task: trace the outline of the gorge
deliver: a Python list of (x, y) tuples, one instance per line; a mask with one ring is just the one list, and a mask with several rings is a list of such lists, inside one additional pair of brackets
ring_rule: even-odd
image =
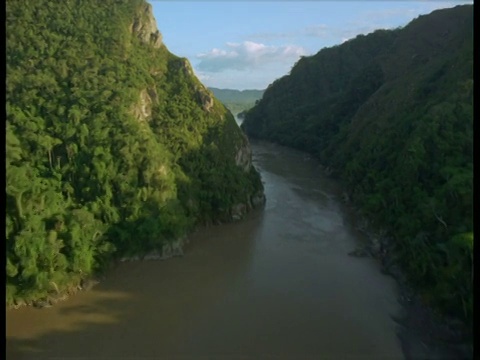
[[(289, 74), (270, 85), (255, 106), (244, 113), (243, 125), (196, 77), (188, 60), (169, 53), (147, 2), (140, 0), (33, 2), (7, 0), (6, 163), (6, 322), (8, 359), (153, 357), (171, 359), (296, 359), (309, 358), (430, 359), (472, 358), (471, 343), (424, 323), (415, 328), (404, 319), (426, 319), (412, 312), (411, 297), (390, 275), (405, 275), (405, 283), (416, 288), (415, 303), (460, 320), (467, 333), (473, 324), (473, 6), (460, 6), (423, 16), (401, 29), (376, 31), (300, 59)], [(363, 219), (368, 219), (380, 235), (373, 247), (364, 232)]]

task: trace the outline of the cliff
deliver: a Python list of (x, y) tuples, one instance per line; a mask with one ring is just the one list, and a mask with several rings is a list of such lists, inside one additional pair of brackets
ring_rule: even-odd
[(347, 190), (346, 196), (384, 235), (379, 256), (391, 250), (395, 253), (394, 262), (404, 269), (411, 284), (419, 290), (424, 302), (435, 306), (444, 313), (460, 317), (471, 324), (473, 301), (473, 5), (463, 5), (448, 9), (438, 10), (414, 20), (403, 28), (394, 30), (379, 30), (367, 35), (362, 35), (335, 47), (323, 49), (313, 56), (300, 59), (289, 74), (277, 80), (267, 88), (260, 102), (246, 114), (242, 127), (250, 136), (267, 139), (307, 151), (317, 156), (330, 171), (342, 180)]
[(232, 115), (194, 75), (188, 60), (172, 55), (163, 43), (149, 4), (142, 0), (64, 1), (57, 3), (41, 0), (32, 2), (7, 0), (6, 165), (6, 198), (7, 304), (30, 302), (77, 288), (84, 279), (101, 270), (116, 258), (156, 251), (179, 254), (178, 241), (198, 223), (239, 220), (246, 212), (263, 201), (263, 189), (259, 174), (252, 165), (248, 140), (236, 124)]

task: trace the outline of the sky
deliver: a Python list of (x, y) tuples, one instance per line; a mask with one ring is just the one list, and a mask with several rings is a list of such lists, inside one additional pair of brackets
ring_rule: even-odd
[(264, 89), (276, 79), (288, 74), (300, 57), (314, 55), (323, 48), (340, 44), (360, 34), (367, 34), (377, 29), (390, 29), (404, 26), (417, 17), (441, 8), (448, 8), (463, 4), (473, 4), (473, 1), (453, 0), (436, 1), (430, 0), (388, 1), (372, 0), (368, 1), (328, 0), (293, 1), (258, 1), (254, 0), (232, 1), (220, 1), (150, 0), (158, 28), (162, 34), (164, 43), (172, 54), (187, 58), (190, 62), (196, 75), (205, 86), (226, 89)]

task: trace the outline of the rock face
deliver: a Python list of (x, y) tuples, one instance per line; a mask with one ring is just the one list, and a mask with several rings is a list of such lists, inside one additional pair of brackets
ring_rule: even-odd
[(179, 63), (184, 74), (184, 75), (189, 76), (194, 76), (194, 73), (190, 63), (188, 60), (188, 59), (183, 58)]
[(152, 112), (152, 104), (156, 97), (156, 93), (154, 89), (145, 89), (140, 92), (139, 99), (138, 103), (133, 108), (132, 112), (135, 118), (139, 121), (147, 121), (151, 118)]
[(238, 221), (242, 219), (250, 210), (261, 207), (265, 204), (266, 200), (264, 193), (260, 190), (248, 198), (244, 203), (240, 203), (236, 204), (230, 208), (229, 214), (232, 221)]
[[(232, 206), (229, 211), (230, 219), (234, 221), (240, 220), (251, 210), (261, 206), (266, 202), (266, 200), (263, 189), (252, 194), (245, 199), (245, 202), (238, 203)], [(244, 134), (243, 142), (237, 145), (235, 156), (235, 162), (236, 166), (240, 167), (246, 174), (251, 170), (253, 166), (252, 161), (252, 151), (248, 139)]]
[(253, 208), (256, 208), (265, 204), (266, 200), (266, 198), (263, 192), (264, 191), (259, 191), (253, 195), (250, 200)]
[(163, 244), (161, 250), (154, 250), (143, 256), (124, 257), (120, 259), (121, 262), (132, 261), (138, 261), (142, 260), (146, 261), (165, 260), (175, 257), (180, 257), (184, 255), (183, 248), (186, 243), (187, 243), (187, 239), (184, 237), (175, 240), (167, 242)]
[(184, 255), (183, 250), (184, 240), (182, 239), (178, 239), (174, 241), (167, 243), (163, 245), (162, 250), (161, 259), (164, 260), (170, 258)]
[(235, 157), (235, 161), (236, 165), (242, 168), (245, 172), (249, 171), (252, 165), (251, 159), (252, 157), (252, 152), (249, 143), (246, 141), (242, 146), (238, 148)]
[(152, 46), (155, 48), (159, 48), (162, 44), (162, 37), (160, 32), (158, 31), (157, 26), (152, 10), (152, 5), (145, 3), (140, 10), (136, 15), (133, 23), (131, 26), (131, 31), (139, 38), (141, 42)]
[(240, 220), (247, 212), (247, 204), (240, 203), (235, 205), (231, 208), (231, 216), (234, 221)]
[(200, 89), (198, 90), (197, 91), (197, 98), (203, 109), (204, 110), (208, 112), (211, 110), (214, 104), (214, 99), (212, 95), (205, 89)]

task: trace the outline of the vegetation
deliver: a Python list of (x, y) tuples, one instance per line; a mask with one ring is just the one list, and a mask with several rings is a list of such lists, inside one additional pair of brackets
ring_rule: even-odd
[(224, 89), (220, 89), (211, 87), (210, 89), (213, 93), (232, 113), (236, 115), (248, 110), (253, 107), (258, 100), (263, 96), (264, 90), (244, 90)]
[(424, 300), (444, 313), (461, 317), (471, 324), (473, 304), (473, 6), (467, 5), (437, 11), (416, 19), (402, 29), (376, 31), (366, 36), (361, 35), (341, 45), (324, 49), (313, 56), (301, 58), (288, 75), (277, 80), (267, 88), (261, 101), (246, 114), (242, 127), (250, 136), (267, 139), (307, 151), (315, 155), (342, 178), (352, 200), (367, 217), (374, 220), (377, 226), (386, 228), (395, 241), (396, 255), (413, 285), (421, 292)]
[(31, 1), (7, 0), (6, 11), (7, 50), (6, 118), (6, 304), (22, 301), (30, 301), (67, 290), (109, 263), (113, 257), (160, 249), (164, 243), (182, 236), (197, 223), (228, 218), (230, 207), (241, 202), (250, 205), (251, 197), (263, 189), (256, 169), (237, 166), (235, 156), (240, 149), (249, 146), (246, 137), (237, 126), (231, 113), (195, 78), (187, 61), (170, 53), (162, 43), (148, 4), (142, 0), (66, 1), (35, 0)]

